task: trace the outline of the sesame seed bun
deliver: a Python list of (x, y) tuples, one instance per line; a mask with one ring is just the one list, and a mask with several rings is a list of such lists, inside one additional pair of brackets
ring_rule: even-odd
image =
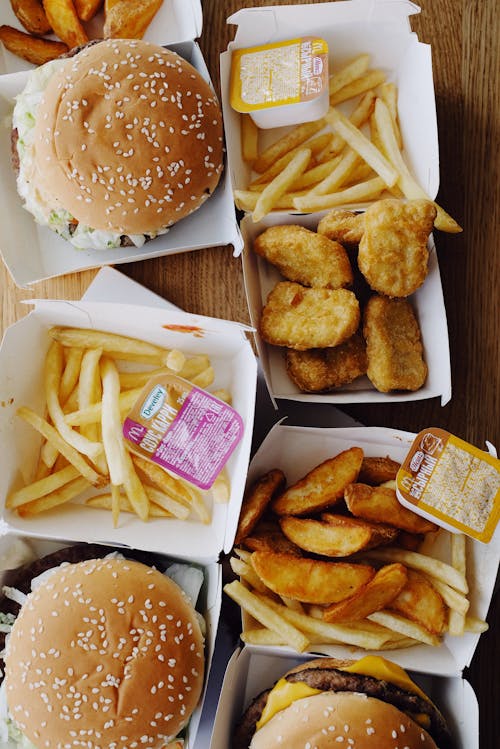
[(119, 39), (103, 41), (85, 48), (69, 59), (55, 72), (46, 88), (37, 113), (34, 138), (35, 167), (33, 177), (38, 191), (54, 210), (66, 209), (81, 225), (125, 235), (154, 234), (180, 220), (198, 208), (216, 188), (222, 169), (223, 150), (221, 113), (215, 94), (196, 69), (174, 52), (144, 41)]
[(437, 749), (436, 744), (426, 731), (394, 706), (361, 693), (346, 693), (324, 692), (317, 695), (300, 699), (284, 710), (277, 714), (255, 734), (249, 749), (275, 749), (280, 746), (292, 749), (336, 749), (340, 746), (345, 747), (362, 747), (368, 749)]
[(137, 747), (160, 747), (185, 726), (200, 697), (204, 674), (203, 638), (195, 612), (178, 586), (163, 574), (138, 562), (108, 558), (87, 561), (58, 568), (51, 577), (29, 596), (15, 622), (8, 643), (6, 661), (6, 691), (9, 710), (21, 730), (34, 745), (47, 748), (84, 746), (89, 748), (133, 749)]

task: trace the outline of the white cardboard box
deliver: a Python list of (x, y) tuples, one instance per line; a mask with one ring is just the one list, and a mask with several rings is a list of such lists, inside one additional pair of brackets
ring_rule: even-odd
[[(366, 456), (388, 456), (401, 463), (415, 437), (412, 433), (377, 427), (362, 427), (327, 429), (311, 427), (294, 427), (278, 424), (270, 432), (251, 461), (247, 479), (249, 485), (261, 475), (273, 468), (282, 468), (290, 486), (321, 462), (353, 446), (361, 446)], [(460, 676), (464, 668), (469, 665), (479, 640), (479, 634), (469, 632), (460, 637), (444, 636), (442, 643), (438, 648), (422, 644), (411, 648), (392, 650), (386, 656), (404, 668), (423, 673), (444, 676)], [(477, 617), (486, 618), (494, 588), (500, 557), (500, 525), (491, 542), (487, 545), (467, 539), (467, 578), (469, 586), (470, 613)], [(449, 534), (442, 530), (435, 534), (430, 534), (425, 543), (425, 554), (449, 562)], [(314, 652), (309, 653), (311, 658), (316, 653), (338, 658), (358, 658), (367, 652), (350, 646), (332, 645), (314, 645)], [(259, 648), (273, 654), (292, 652), (290, 648), (280, 647)]]
[[(205, 700), (209, 674), (215, 645), (215, 641), (220, 613), (221, 599), (221, 566), (213, 562), (203, 566), (204, 582), (200, 595), (198, 609), (203, 616), (207, 626), (205, 645), (205, 675), (203, 692), (198, 705), (192, 715), (186, 733), (186, 749), (194, 749), (196, 737)], [(10, 532), (2, 534), (0, 529), (0, 586), (3, 582), (6, 570), (13, 569), (71, 544), (60, 539), (54, 540), (48, 537), (43, 539), (35, 539), (28, 536), (18, 536)], [(2, 745), (2, 749), (15, 749), (15, 745), (11, 742)], [(165, 568), (171, 561), (179, 561), (165, 555)]]
[[(351, 0), (343, 2), (319, 3), (308, 5), (292, 5), (242, 9), (228, 18), (228, 22), (237, 26), (235, 38), (221, 56), (220, 73), (229, 167), (233, 189), (246, 189), (251, 179), (251, 168), (242, 160), (240, 136), (240, 115), (232, 109), (229, 103), (231, 55), (233, 49), (265, 44), (302, 36), (316, 35), (328, 41), (330, 56), (330, 69), (335, 70), (360, 53), (370, 53), (371, 67), (384, 69), (388, 80), (398, 85), (398, 111), (404, 146), (404, 158), (414, 177), (432, 198), (436, 196), (439, 185), (439, 161), (437, 127), (430, 46), (419, 42), (416, 34), (411, 31), (409, 16), (419, 12), (419, 7), (408, 0), (389, 2), (385, 0)], [(266, 146), (287, 130), (283, 128), (262, 133), (262, 148)], [(353, 104), (348, 102), (339, 109), (349, 112)], [(365, 208), (367, 204), (344, 206), (351, 208), (361, 207)]]
[[(78, 541), (93, 541), (168, 553), (179, 558), (206, 563), (216, 560), (221, 550), (230, 550), (235, 533), (244, 489), (252, 436), (256, 380), (256, 361), (246, 335), (248, 328), (238, 324), (177, 311), (130, 305), (77, 301), (36, 301), (32, 313), (7, 329), (0, 351), (0, 438), (3, 469), (0, 476), (0, 505), (3, 518), (14, 532), (41, 537)], [(214, 504), (212, 524), (204, 525), (195, 520), (157, 519), (144, 524), (134, 516), (122, 513), (119, 528), (113, 530), (109, 513), (72, 503), (31, 519), (23, 519), (3, 507), (7, 493), (32, 479), (40, 447), (39, 435), (16, 415), (16, 409), (23, 404), (43, 414), (43, 362), (49, 342), (47, 331), (53, 325), (93, 328), (135, 337), (170, 348), (180, 348), (188, 355), (208, 353), (215, 371), (214, 388), (227, 388), (232, 394), (232, 404), (243, 419), (245, 434), (227, 463), (232, 495), (228, 504)], [(195, 337), (189, 333), (167, 330), (164, 325), (191, 325), (202, 329), (202, 337)]]
[[(246, 646), (241, 650), (236, 650), (228, 664), (222, 688), (212, 736), (211, 749), (231, 749), (234, 727), (250, 702), (265, 689), (269, 687), (286, 672), (308, 658), (304, 656), (272, 652), (271, 648), (265, 652)], [(446, 718), (454, 740), (456, 749), (479, 749), (479, 725), (477, 700), (471, 685), (459, 676), (445, 677), (410, 674), (412, 678), (436, 703)]]
[(319, 219), (318, 214), (292, 216), (288, 214), (275, 213), (254, 224), (250, 216), (245, 216), (241, 223), (241, 230), (245, 246), (242, 258), (247, 299), (252, 323), (256, 331), (255, 340), (271, 398), (282, 398), (296, 401), (337, 404), (346, 403), (411, 401), (441, 396), (441, 404), (445, 405), (451, 398), (451, 376), (447, 320), (436, 250), (431, 236), (429, 243), (429, 273), (423, 285), (409, 299), (415, 310), (420, 324), (424, 349), (424, 358), (428, 367), (428, 376), (424, 386), (415, 392), (405, 391), (382, 393), (376, 390), (366, 376), (332, 392), (315, 394), (301, 392), (287, 374), (284, 356), (284, 348), (270, 345), (264, 342), (258, 331), (262, 308), (275, 284), (283, 278), (275, 267), (254, 253), (252, 247), (255, 238), (268, 227), (277, 224), (296, 223), (315, 231)]
[[(22, 287), (40, 280), (98, 266), (130, 262), (213, 246), (232, 244), (236, 255), (241, 251), (241, 239), (236, 220), (228, 172), (225, 168), (215, 194), (197, 211), (171, 228), (168, 232), (145, 244), (142, 248), (124, 247), (101, 251), (95, 250), (79, 250), (48, 228), (39, 226), (24, 208), (17, 193), (15, 174), (11, 167), (10, 117), (14, 104), (14, 98), (24, 87), (32, 66), (3, 49), (0, 43), (0, 72), (5, 72), (0, 77), (0, 167), (3, 175), (0, 185), (0, 251), (15, 283)], [(210, 76), (199, 47), (193, 40), (201, 34), (202, 16), (200, 0), (165, 0), (157, 16), (151, 24), (145, 37), (149, 41), (168, 46), (193, 64), (204, 78), (210, 82)], [(0, 6), (0, 22), (20, 26), (11, 9), (10, 2)]]

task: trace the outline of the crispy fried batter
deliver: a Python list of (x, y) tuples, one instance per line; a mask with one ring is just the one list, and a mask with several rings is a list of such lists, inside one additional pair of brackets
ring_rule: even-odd
[(304, 515), (321, 510), (338, 502), (343, 497), (346, 487), (357, 479), (363, 456), (363, 450), (358, 447), (352, 447), (332, 458), (328, 459), (312, 469), (309, 473), (287, 489), (284, 493), (273, 501), (271, 508), (277, 515)]
[(345, 246), (350, 247), (355, 246), (359, 244), (363, 235), (364, 229), (364, 213), (357, 214), (353, 212), (344, 210), (332, 210), (320, 221), (317, 229), (318, 233), (324, 235), (330, 239), (336, 241)]
[(334, 289), (351, 285), (353, 281), (353, 274), (347, 253), (341, 245), (323, 236), (298, 225), (278, 225), (270, 227), (257, 237), (254, 243), (254, 251), (277, 267), (285, 278), (291, 281), (295, 281), (309, 287)]
[(392, 390), (404, 390), (415, 391), (423, 385), (427, 376), (427, 367), (423, 359), (423, 348), (419, 326), (411, 305), (407, 300), (373, 296), (365, 307), (363, 332), (367, 345), (368, 368), (367, 375), (379, 392), (388, 392)]
[(383, 457), (364, 457), (358, 479), (358, 482), (373, 485), (378, 485), (391, 480), (395, 479), (401, 464), (387, 456)]
[(273, 469), (256, 480), (245, 494), (242, 504), (234, 545), (239, 545), (252, 531), (259, 521), (272, 497), (286, 486), (286, 479), (284, 473), (279, 469)]
[(367, 367), (366, 347), (362, 335), (356, 334), (336, 347), (312, 349), (305, 351), (296, 351), (289, 348), (286, 353), (286, 367), (289, 376), (302, 391), (309, 392), (328, 392), (351, 382), (366, 373)]
[(301, 602), (323, 604), (341, 600), (352, 595), (355, 591), (373, 577), (374, 569), (367, 565), (349, 563), (321, 561), (308, 558), (299, 558), (277, 553), (271, 552), (253, 552), (251, 559), (252, 565), (256, 573), (267, 586), (276, 593)]
[(269, 343), (299, 350), (336, 346), (351, 337), (358, 328), (360, 316), (358, 301), (353, 293), (345, 289), (311, 289), (292, 282), (279, 282), (271, 292), (263, 309), (260, 324), (262, 338)]
[(359, 245), (358, 266), (368, 282), (371, 288), (390, 297), (406, 297), (421, 286), (427, 274), (428, 257), (427, 240), (432, 229), (437, 210), (432, 202), (425, 200), (416, 200), (405, 202), (395, 199), (386, 199), (378, 201), (369, 207), (365, 213), (364, 224), (365, 228)]

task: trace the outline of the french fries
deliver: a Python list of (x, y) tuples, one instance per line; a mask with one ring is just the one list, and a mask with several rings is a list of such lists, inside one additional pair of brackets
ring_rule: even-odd
[(251, 117), (247, 114), (241, 114), (241, 148), (243, 160), (252, 164), (257, 159), (258, 153), (258, 129)]
[(55, 34), (71, 49), (80, 45), (85, 45), (88, 41), (88, 37), (79, 19), (72, 1), (70, 0), (43, 0), (43, 7), (49, 23)]
[(8, 25), (2, 25), (0, 28), (0, 40), (9, 51), (35, 65), (41, 65), (60, 56), (68, 51), (68, 46), (62, 42), (35, 37), (25, 33)]
[[(44, 383), (46, 419), (25, 406), (18, 409), (18, 415), (35, 429), (45, 440), (40, 449), (38, 464), (34, 469), (32, 482), (9, 493), (5, 506), (26, 518), (69, 502), (91, 486), (101, 489), (107, 485), (109, 489), (86, 502), (87, 507), (111, 509), (113, 526), (118, 526), (120, 510), (131, 511), (143, 521), (158, 517), (186, 520), (194, 518), (205, 524), (211, 523), (211, 502), (228, 502), (231, 490), (229, 474), (224, 468), (213, 483), (213, 489), (202, 492), (186, 481), (170, 474), (158, 465), (136, 455), (132, 457), (123, 437), (122, 423), (152, 376), (176, 372), (192, 381), (211, 384), (215, 373), (207, 355), (188, 357), (177, 349), (166, 349), (138, 340), (110, 333), (91, 330), (54, 327), (49, 332), (50, 338), (44, 366)], [(227, 401), (231, 401), (231, 394), (225, 389), (221, 393)], [(140, 367), (139, 371), (129, 371), (130, 367)], [(127, 371), (119, 370), (124, 365)]]
[[(404, 162), (403, 153), (404, 146), (398, 120), (398, 92), (395, 84), (386, 80), (383, 70), (369, 69), (369, 54), (360, 54), (331, 75), (329, 83), (330, 108), (327, 114), (318, 121), (305, 123), (292, 128), (257, 155), (255, 151), (258, 135), (253, 125), (251, 137), (247, 136), (248, 115), (242, 119), (241, 137), (243, 154), (251, 142), (251, 153), (243, 158), (252, 168), (254, 175), (245, 190), (237, 189), (234, 196), (237, 207), (252, 214), (256, 221), (272, 210), (315, 212), (352, 203), (367, 203), (388, 195), (410, 199), (427, 198), (424, 189), (420, 187)], [(311, 148), (311, 159), (303, 174), (272, 200), (262, 203), (256, 213), (257, 198), (250, 194), (277, 179), (281, 185), (281, 176), (298, 151), (304, 148)], [(462, 228), (438, 204), (435, 227), (444, 231), (457, 232)], [(348, 117), (344, 114), (346, 102), (356, 102)], [(300, 190), (305, 194), (293, 194)]]
[(123, 38), (142, 39), (147, 28), (163, 3), (163, 0), (118, 0), (112, 4), (108, 3), (103, 32), (105, 38)]
[(304, 148), (299, 150), (286, 167), (267, 185), (259, 196), (252, 215), (253, 222), (260, 221), (263, 217), (273, 209), (279, 199), (285, 194), (288, 189), (306, 169), (311, 157), (311, 150)]

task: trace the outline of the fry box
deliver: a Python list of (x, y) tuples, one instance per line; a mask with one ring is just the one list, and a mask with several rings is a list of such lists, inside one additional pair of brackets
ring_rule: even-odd
[[(412, 433), (376, 427), (361, 427), (329, 429), (294, 427), (278, 424), (269, 433), (251, 462), (248, 475), (248, 485), (272, 469), (280, 468), (285, 474), (289, 487), (326, 459), (334, 456), (351, 447), (362, 447), (365, 456), (387, 456), (401, 463), (416, 436)], [(468, 632), (461, 636), (445, 635), (439, 647), (424, 644), (377, 653), (405, 668), (424, 673), (445, 676), (459, 676), (465, 667), (469, 665), (479, 640), (479, 634)], [(469, 587), (468, 597), (470, 602), (469, 615), (485, 619), (493, 592), (500, 556), (500, 534), (498, 531), (488, 546), (468, 538), (467, 543), (466, 575)], [(428, 556), (451, 564), (450, 549), (450, 534), (442, 530), (436, 533), (429, 534), (420, 551)], [(370, 651), (360, 649), (352, 645), (323, 645), (313, 644), (310, 653), (311, 657), (316, 653), (338, 658), (358, 658)], [(291, 652), (290, 648), (275, 646), (264, 646), (264, 651), (275, 653)], [(248, 620), (245, 611), (243, 617), (243, 630)], [(261, 646), (247, 645), (258, 650)]]
[[(92, 302), (36, 301), (32, 312), (7, 330), (0, 352), (0, 444), (2, 448), (4, 468), (0, 480), (0, 498), (3, 518), (13, 531), (38, 537), (109, 543), (160, 552), (202, 563), (216, 560), (222, 549), (230, 549), (235, 533), (248, 463), (252, 434), (256, 380), (256, 360), (245, 334), (248, 328), (235, 323), (152, 307)], [(210, 524), (199, 523), (193, 515), (185, 521), (169, 518), (154, 518), (144, 524), (134, 515), (122, 512), (118, 528), (113, 529), (110, 512), (73, 503), (24, 519), (3, 507), (8, 493), (33, 480), (41, 443), (37, 432), (17, 416), (16, 410), (24, 404), (42, 416), (44, 407), (43, 366), (49, 343), (48, 330), (55, 325), (107, 331), (141, 339), (164, 347), (182, 350), (187, 355), (208, 354), (215, 372), (215, 380), (210, 389), (226, 388), (232, 394), (232, 405), (243, 421), (243, 436), (226, 464), (230, 487), (229, 504), (214, 503), (210, 491), (205, 496), (205, 502), (213, 514)]]
[[(350, 1), (242, 9), (229, 17), (227, 22), (237, 26), (235, 37), (221, 57), (220, 65), (222, 100), (226, 131), (229, 167), (233, 189), (247, 190), (252, 177), (251, 166), (243, 160), (241, 152), (241, 115), (232, 109), (229, 102), (231, 61), (232, 52), (236, 49), (272, 43), (304, 36), (319, 36), (328, 43), (330, 72), (335, 72), (356, 56), (367, 52), (370, 56), (370, 68), (384, 70), (388, 82), (396, 83), (398, 90), (398, 113), (404, 148), (403, 157), (412, 174), (423, 189), (434, 199), (439, 188), (439, 160), (437, 126), (430, 46), (419, 42), (409, 23), (409, 16), (419, 12), (418, 6), (411, 2), (388, 3), (383, 0), (350, 0)], [(259, 152), (288, 131), (282, 129), (259, 132)], [(352, 100), (338, 106), (348, 116), (354, 105)], [(347, 208), (367, 208), (369, 202), (362, 204), (345, 204)]]
[[(203, 691), (198, 705), (193, 713), (186, 730), (186, 739), (185, 749), (194, 749), (196, 736), (200, 722), (215, 645), (215, 641), (221, 606), (221, 567), (215, 563), (210, 563), (202, 566), (204, 581), (198, 600), (196, 608), (202, 615), (206, 623), (205, 648), (205, 677)], [(27, 535), (18, 535), (1, 528), (0, 533), (0, 579), (2, 586), (8, 577), (8, 572), (43, 557), (71, 544), (61, 539), (56, 540), (52, 538), (38, 539), (31, 538)], [(164, 554), (165, 567), (172, 562), (179, 561), (190, 564), (188, 559), (178, 560)], [(10, 741), (2, 744), (3, 749), (15, 749), (18, 745)]]
[[(237, 225), (227, 168), (223, 173), (216, 191), (201, 208), (174, 226), (166, 233), (148, 242), (142, 247), (122, 247), (106, 250), (92, 250), (78, 249), (50, 229), (38, 225), (31, 214), (22, 207), (22, 201), (17, 192), (15, 175), (11, 165), (11, 117), (15, 98), (25, 87), (30, 69), (35, 67), (8, 53), (0, 43), (0, 71), (7, 74), (0, 76), (0, 117), (2, 121), (0, 132), (0, 168), (3, 174), (0, 190), (0, 251), (13, 279), (18, 286), (22, 287), (40, 280), (98, 266), (130, 262), (213, 246), (232, 244), (237, 255), (241, 249), (241, 240)], [(168, 46), (191, 63), (209, 83), (210, 76), (198, 44), (193, 40), (201, 34), (202, 22), (201, 3), (197, 0), (165, 0), (158, 14), (153, 20), (145, 36), (146, 40)], [(1, 3), (0, 22), (20, 26), (12, 11), (9, 3)]]
[(255, 339), (264, 374), (271, 398), (335, 404), (346, 403), (411, 401), (440, 396), (443, 407), (451, 399), (451, 376), (447, 320), (437, 256), (432, 236), (429, 240), (429, 273), (423, 284), (409, 299), (419, 321), (424, 349), (424, 356), (428, 369), (428, 375), (424, 385), (417, 391), (378, 392), (365, 375), (352, 383), (329, 393), (302, 393), (286, 372), (284, 347), (273, 346), (264, 342), (259, 333), (259, 324), (262, 308), (275, 284), (284, 279), (276, 268), (253, 251), (253, 243), (256, 237), (270, 226), (295, 223), (315, 231), (320, 218), (318, 214), (303, 215), (273, 214), (254, 224), (250, 216), (245, 216), (241, 223), (241, 230), (245, 245), (245, 250), (242, 256), (246, 294), (252, 323), (256, 331)]
[[(230, 749), (235, 726), (249, 704), (264, 690), (270, 687), (289, 670), (309, 659), (303, 656), (257, 650), (250, 647), (245, 647), (241, 650), (236, 650), (228, 664), (222, 688), (212, 736), (211, 749)], [(447, 720), (456, 749), (479, 749), (479, 732), (478, 705), (476, 696), (470, 684), (459, 676), (445, 677), (409, 673), (410, 677), (416, 682), (437, 705)], [(394, 660), (390, 652), (387, 658)]]

